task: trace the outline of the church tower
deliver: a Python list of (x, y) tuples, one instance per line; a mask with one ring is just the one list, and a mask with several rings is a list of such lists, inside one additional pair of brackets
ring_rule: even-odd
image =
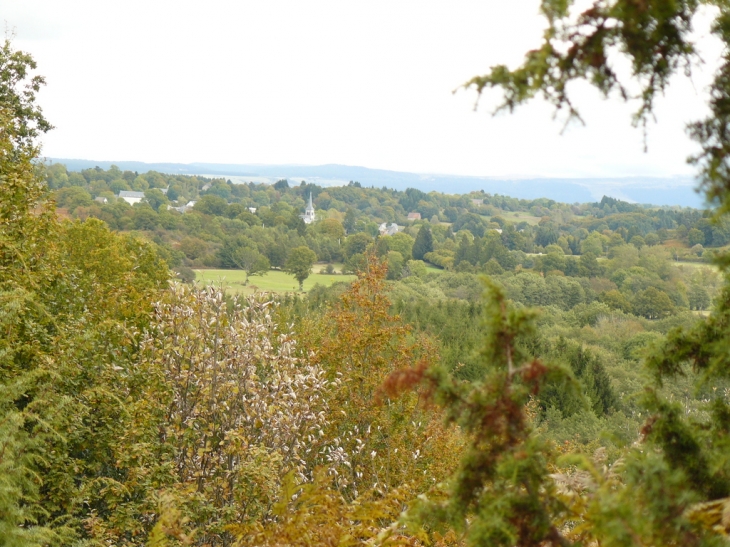
[(312, 200), (312, 195), (310, 191), (308, 204), (305, 210), (305, 212), (301, 217), (306, 224), (312, 224), (315, 220), (315, 211)]

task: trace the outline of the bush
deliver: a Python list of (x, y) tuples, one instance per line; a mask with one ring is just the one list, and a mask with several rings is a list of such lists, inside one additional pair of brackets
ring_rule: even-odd
[(195, 271), (190, 268), (186, 266), (180, 265), (175, 269), (178, 279), (185, 283), (192, 283), (196, 279), (196, 275)]

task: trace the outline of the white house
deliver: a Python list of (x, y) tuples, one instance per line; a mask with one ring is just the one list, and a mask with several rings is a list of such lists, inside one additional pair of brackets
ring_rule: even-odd
[(146, 198), (143, 192), (131, 191), (120, 191), (117, 197), (122, 199), (131, 205), (142, 202), (141, 201)]
[(192, 209), (196, 203), (196, 201), (192, 200), (185, 205), (177, 207), (175, 207), (168, 205), (168, 210), (175, 210), (181, 213), (185, 213)]
[(400, 231), (401, 227), (394, 223), (391, 223), (389, 226), (386, 222), (379, 225), (379, 233), (382, 235), (386, 235), (390, 236), (394, 235)]

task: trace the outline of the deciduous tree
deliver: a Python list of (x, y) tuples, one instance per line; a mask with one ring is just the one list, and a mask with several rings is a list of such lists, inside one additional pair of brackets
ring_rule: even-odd
[(313, 264), (316, 260), (316, 255), (312, 250), (305, 246), (300, 246), (291, 250), (286, 262), (285, 271), (294, 276), (299, 284), (299, 291), (303, 290), (303, 283), (311, 273)]
[(418, 406), (419, 397), (415, 394), (398, 399), (390, 397), (382, 385), (391, 372), (401, 369), (424, 369), (436, 360), (436, 350), (428, 340), (422, 337), (414, 337), (398, 316), (390, 315), (391, 304), (385, 292), (386, 265), (368, 253), (365, 267), (339, 301), (326, 315), (316, 329), (307, 323), (307, 345), (314, 353), (314, 358), (327, 372), (335, 384), (331, 407), (339, 410), (333, 413), (327, 436), (341, 438), (344, 452), (349, 455), (349, 465), (341, 466), (338, 481), (342, 492), (350, 499), (373, 488), (386, 491), (402, 486), (412, 493), (422, 492), (446, 476), (454, 464), (454, 455), (460, 445), (459, 435), (445, 430), (437, 418)]

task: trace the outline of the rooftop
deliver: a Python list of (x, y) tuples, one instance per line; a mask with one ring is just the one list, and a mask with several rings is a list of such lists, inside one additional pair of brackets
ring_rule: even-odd
[(143, 192), (133, 191), (120, 191), (118, 195), (118, 197), (123, 198), (127, 197), (130, 198), (138, 198), (142, 199), (145, 198), (145, 194)]

